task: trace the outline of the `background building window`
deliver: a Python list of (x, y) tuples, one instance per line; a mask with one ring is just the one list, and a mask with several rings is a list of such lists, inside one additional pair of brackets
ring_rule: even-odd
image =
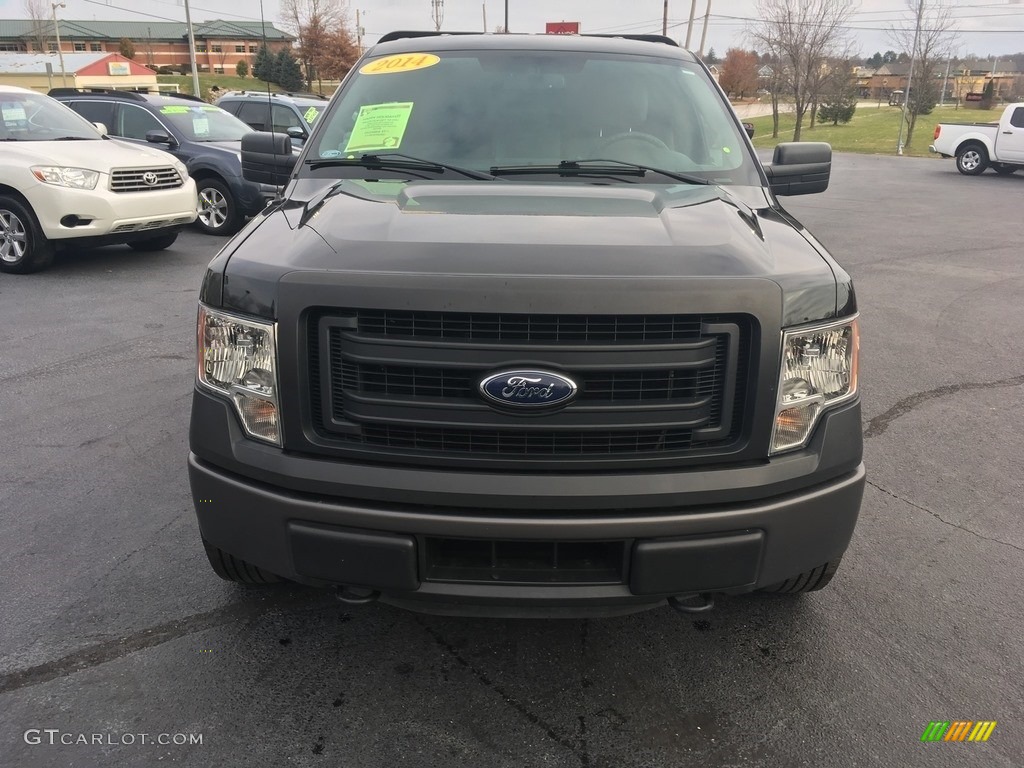
[(235, 45), (234, 49), (236, 53), (245, 53), (247, 48), (243, 45)]
[(197, 44), (196, 47), (196, 52), (199, 53), (206, 53), (207, 51), (207, 46), (204, 44)]
[(90, 51), (95, 52), (103, 52), (103, 47), (101, 43), (94, 43), (96, 42), (90, 44)]
[(258, 49), (256, 45), (249, 45), (248, 50), (249, 53), (256, 53)]
[(212, 46), (212, 52), (217, 53), (221, 53), (222, 51), (222, 45), (218, 44), (216, 44)]
[(219, 66), (215, 66), (214, 69), (214, 73), (217, 74), (222, 75), (226, 72), (224, 72), (224, 68)]
[(56, 52), (58, 49), (56, 43), (48, 43), (48, 50), (52, 52)]

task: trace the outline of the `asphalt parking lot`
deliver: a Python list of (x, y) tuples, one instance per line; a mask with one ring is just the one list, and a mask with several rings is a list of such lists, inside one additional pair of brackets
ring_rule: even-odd
[[(812, 766), (1020, 766), (1024, 752), (1024, 621), (1022, 617), (1024, 321), (1023, 175), (963, 177), (945, 160), (838, 155), (829, 192), (787, 203), (856, 278), (862, 316), (862, 384), (869, 485), (853, 545), (829, 590), (801, 598), (746, 597), (722, 600), (707, 617), (683, 617), (666, 608), (618, 619), (544, 621), (460, 619), (413, 615), (381, 604), (345, 609), (324, 592), (293, 587), (252, 591), (219, 581), (209, 568), (199, 542), (185, 471), (196, 301), (204, 266), (222, 242), (190, 232), (166, 253), (142, 254), (120, 247), (62, 255), (51, 270), (31, 277), (0, 275), (0, 606), (0, 766), (322, 766)], [(996, 720), (988, 743), (920, 743), (922, 731), (933, 720)], [(102, 734), (101, 744), (49, 745), (46, 728), (74, 736)], [(142, 744), (141, 734), (201, 735), (202, 744)]]

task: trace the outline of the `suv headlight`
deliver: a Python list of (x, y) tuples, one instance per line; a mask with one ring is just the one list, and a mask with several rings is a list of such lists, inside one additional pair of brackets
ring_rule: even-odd
[(41, 182), (77, 189), (91, 190), (96, 187), (99, 177), (99, 173), (93, 170), (71, 167), (45, 166), (35, 166), (30, 169), (34, 176)]
[(783, 333), (782, 360), (775, 419), (770, 453), (775, 454), (804, 446), (812, 432), (823, 410), (853, 398), (857, 391), (859, 344), (859, 333), (856, 319), (849, 319), (838, 323), (789, 331)]
[(221, 313), (200, 304), (197, 325), (197, 380), (201, 386), (231, 398), (243, 426), (249, 436), (280, 446), (281, 440), (277, 377), (276, 324)]

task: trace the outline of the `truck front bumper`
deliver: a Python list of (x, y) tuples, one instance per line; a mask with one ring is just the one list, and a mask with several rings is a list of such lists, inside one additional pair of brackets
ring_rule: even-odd
[[(825, 416), (807, 449), (752, 466), (699, 471), (563, 476), (488, 475), (359, 466), (286, 453), (245, 439), (227, 403), (198, 392), (193, 405), (193, 446), (204, 445), (204, 456), (189, 453), (190, 482), (202, 536), (211, 544), (265, 570), (305, 584), (351, 586), (380, 591), (385, 600), (424, 611), (510, 615), (556, 609), (611, 612), (652, 607), (670, 596), (706, 592), (744, 593), (768, 586), (840, 558), (849, 544), (859, 512), (865, 477), (861, 456), (859, 401)], [(598, 583), (539, 583), (535, 575), (516, 578), (514, 568), (489, 577), (460, 578), (452, 568), (435, 568), (430, 551), (451, 542), (492, 542), (496, 552), (517, 552), (516, 545), (611, 542), (622, 555), (619, 577), (602, 576)], [(351, 492), (354, 482), (340, 482), (347, 477), (360, 477), (380, 493)], [(325, 492), (330, 474), (338, 480), (335, 492)], [(374, 476), (379, 472), (392, 481), (385, 486)], [(402, 490), (419, 482), (424, 491)]]

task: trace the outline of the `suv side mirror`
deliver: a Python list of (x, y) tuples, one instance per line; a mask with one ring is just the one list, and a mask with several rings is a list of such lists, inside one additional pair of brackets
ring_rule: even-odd
[(174, 141), (171, 136), (164, 132), (159, 130), (150, 130), (145, 135), (145, 140), (150, 143), (174, 145)]
[(94, 122), (93, 124), (94, 126), (100, 134), (105, 136), (108, 135), (108, 131), (107, 127), (104, 123), (100, 122)]
[(772, 191), (777, 195), (798, 195), (824, 192), (828, 187), (830, 175), (832, 151), (829, 143), (817, 142), (788, 142), (778, 144), (775, 149), (772, 163), (764, 167)]
[(241, 140), (241, 162), (243, 178), (247, 181), (281, 186), (286, 183), (296, 163), (297, 157), (293, 152), (291, 140), (287, 134), (256, 131), (245, 135)]

